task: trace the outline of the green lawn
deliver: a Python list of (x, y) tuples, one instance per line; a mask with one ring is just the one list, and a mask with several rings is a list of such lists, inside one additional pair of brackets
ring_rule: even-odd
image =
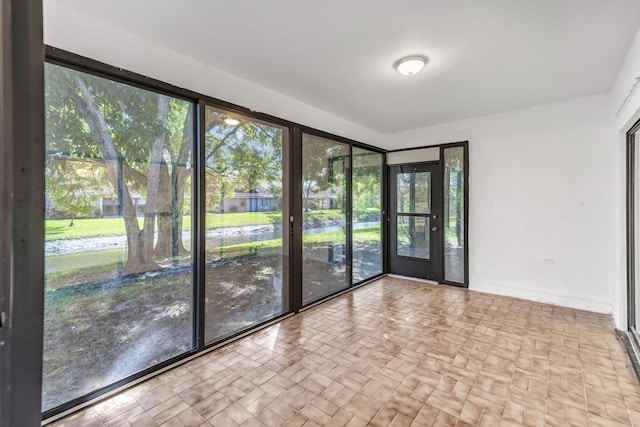
[[(100, 218), (98, 219), (76, 219), (73, 226), (69, 226), (71, 220), (45, 220), (45, 241), (96, 237), (125, 236), (124, 220), (120, 218)], [(207, 213), (207, 229), (226, 227), (234, 227), (254, 225), (266, 225), (282, 222), (282, 214), (278, 212), (253, 212), (249, 213), (231, 213), (221, 214)], [(342, 211), (337, 210), (327, 210), (305, 213), (304, 217), (306, 221), (320, 221), (338, 219), (343, 215)], [(191, 230), (191, 215), (185, 215), (183, 221), (185, 231)], [(144, 217), (139, 217), (138, 222), (142, 228)]]
[[(282, 243), (281, 239), (274, 239), (228, 246), (223, 248), (225, 253), (231, 252), (242, 253), (246, 253), (251, 251), (267, 249), (280, 247)], [(336, 244), (345, 243), (345, 234), (339, 231), (329, 232), (303, 236), (303, 244), (325, 244), (332, 243)], [(353, 239), (354, 243), (374, 242), (380, 241), (380, 226), (363, 228), (353, 230)], [(215, 253), (220, 252), (220, 248), (216, 248), (209, 251)]]
[[(98, 265), (84, 266), (72, 263), (83, 254), (75, 254), (61, 256), (69, 265), (71, 269), (45, 274), (46, 291), (50, 291), (68, 286), (113, 278), (117, 271), (118, 263), (109, 257), (104, 258), (105, 262)], [(282, 244), (281, 238), (263, 241), (226, 246), (227, 247), (209, 249), (207, 259), (213, 260), (223, 255), (226, 259), (250, 255), (264, 255), (270, 252), (278, 253)], [(340, 231), (303, 236), (303, 244), (315, 244), (319, 245), (332, 243), (337, 244), (345, 244), (345, 234)], [(380, 226), (353, 230), (353, 243), (380, 242)]]

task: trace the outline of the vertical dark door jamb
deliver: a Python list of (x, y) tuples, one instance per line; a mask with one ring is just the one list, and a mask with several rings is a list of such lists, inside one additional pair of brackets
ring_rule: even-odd
[(205, 345), (205, 332), (206, 268), (206, 189), (205, 181), (206, 173), (206, 162), (205, 158), (206, 146), (206, 130), (205, 105), (203, 101), (199, 101), (195, 108), (194, 116), (196, 117), (195, 126), (197, 131), (193, 149), (194, 153), (194, 187), (195, 199), (194, 210), (197, 214), (192, 216), (195, 243), (193, 249), (195, 254), (194, 283), (195, 288), (194, 297), (194, 310), (196, 314), (194, 323), (196, 340), (194, 343), (197, 350), (203, 349)]
[(347, 239), (346, 244), (346, 264), (349, 287), (353, 286), (353, 220), (352, 203), (353, 197), (352, 192), (353, 184), (352, 186), (353, 156), (353, 145), (349, 144), (349, 153), (348, 157), (345, 161), (346, 171), (347, 176), (346, 189), (344, 208), (346, 212), (346, 235)]
[(28, 427), (41, 425), (41, 408), (44, 277), (44, 160), (44, 58), (42, 8), (42, 0), (3, 0), (1, 8), (2, 56), (0, 78), (2, 85), (0, 92), (0, 127), (2, 134), (0, 149), (1, 172), (0, 195), (0, 317), (0, 425)]
[(464, 286), (468, 289), (470, 280), (469, 275), (469, 267), (470, 263), (469, 258), (469, 215), (470, 199), (469, 195), (470, 188), (469, 184), (470, 180), (469, 178), (470, 174), (469, 169), (470, 165), (469, 148), (469, 143), (465, 142), (463, 146), (464, 160), (463, 164), (464, 180), (464, 189), (463, 193), (464, 207), (464, 216), (463, 220), (464, 228), (464, 260), (465, 258), (464, 267)]
[(298, 127), (293, 127), (290, 133), (291, 137), (290, 148), (290, 202), (289, 213), (290, 217), (285, 219), (288, 224), (290, 249), (289, 255), (290, 275), (289, 285), (290, 305), (290, 312), (297, 313), (302, 307), (302, 207), (302, 130)]
[(382, 174), (382, 184), (381, 205), (382, 209), (381, 216), (381, 233), (383, 257), (383, 273), (385, 274), (389, 273), (389, 264), (388, 259), (389, 255), (388, 232), (389, 199), (388, 195), (390, 190), (388, 176), (389, 173), (385, 154), (383, 157)]

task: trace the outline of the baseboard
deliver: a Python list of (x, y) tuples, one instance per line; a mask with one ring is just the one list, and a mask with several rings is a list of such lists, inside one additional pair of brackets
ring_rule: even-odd
[(556, 294), (538, 290), (505, 285), (483, 281), (472, 280), (469, 287), (470, 290), (487, 293), (524, 299), (566, 307), (594, 312), (606, 314), (613, 314), (613, 304), (592, 299), (569, 295)]

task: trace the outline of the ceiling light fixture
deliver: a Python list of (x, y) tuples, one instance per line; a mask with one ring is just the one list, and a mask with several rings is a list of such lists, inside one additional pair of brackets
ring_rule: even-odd
[(240, 122), (239, 120), (232, 118), (229, 117), (224, 120), (225, 123), (230, 126), (235, 126), (239, 124)]
[(402, 58), (396, 61), (393, 65), (394, 67), (400, 74), (408, 76), (414, 75), (421, 71), (428, 62), (429, 61), (428, 57), (421, 55), (410, 55)]

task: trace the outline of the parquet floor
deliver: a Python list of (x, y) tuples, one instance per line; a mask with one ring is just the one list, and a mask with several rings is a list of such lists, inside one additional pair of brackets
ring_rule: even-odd
[(616, 337), (611, 316), (394, 278), (385, 278), (318, 306), (183, 365), (58, 422), (54, 426), (316, 426), (513, 426), (640, 426), (640, 393), (623, 347)]

